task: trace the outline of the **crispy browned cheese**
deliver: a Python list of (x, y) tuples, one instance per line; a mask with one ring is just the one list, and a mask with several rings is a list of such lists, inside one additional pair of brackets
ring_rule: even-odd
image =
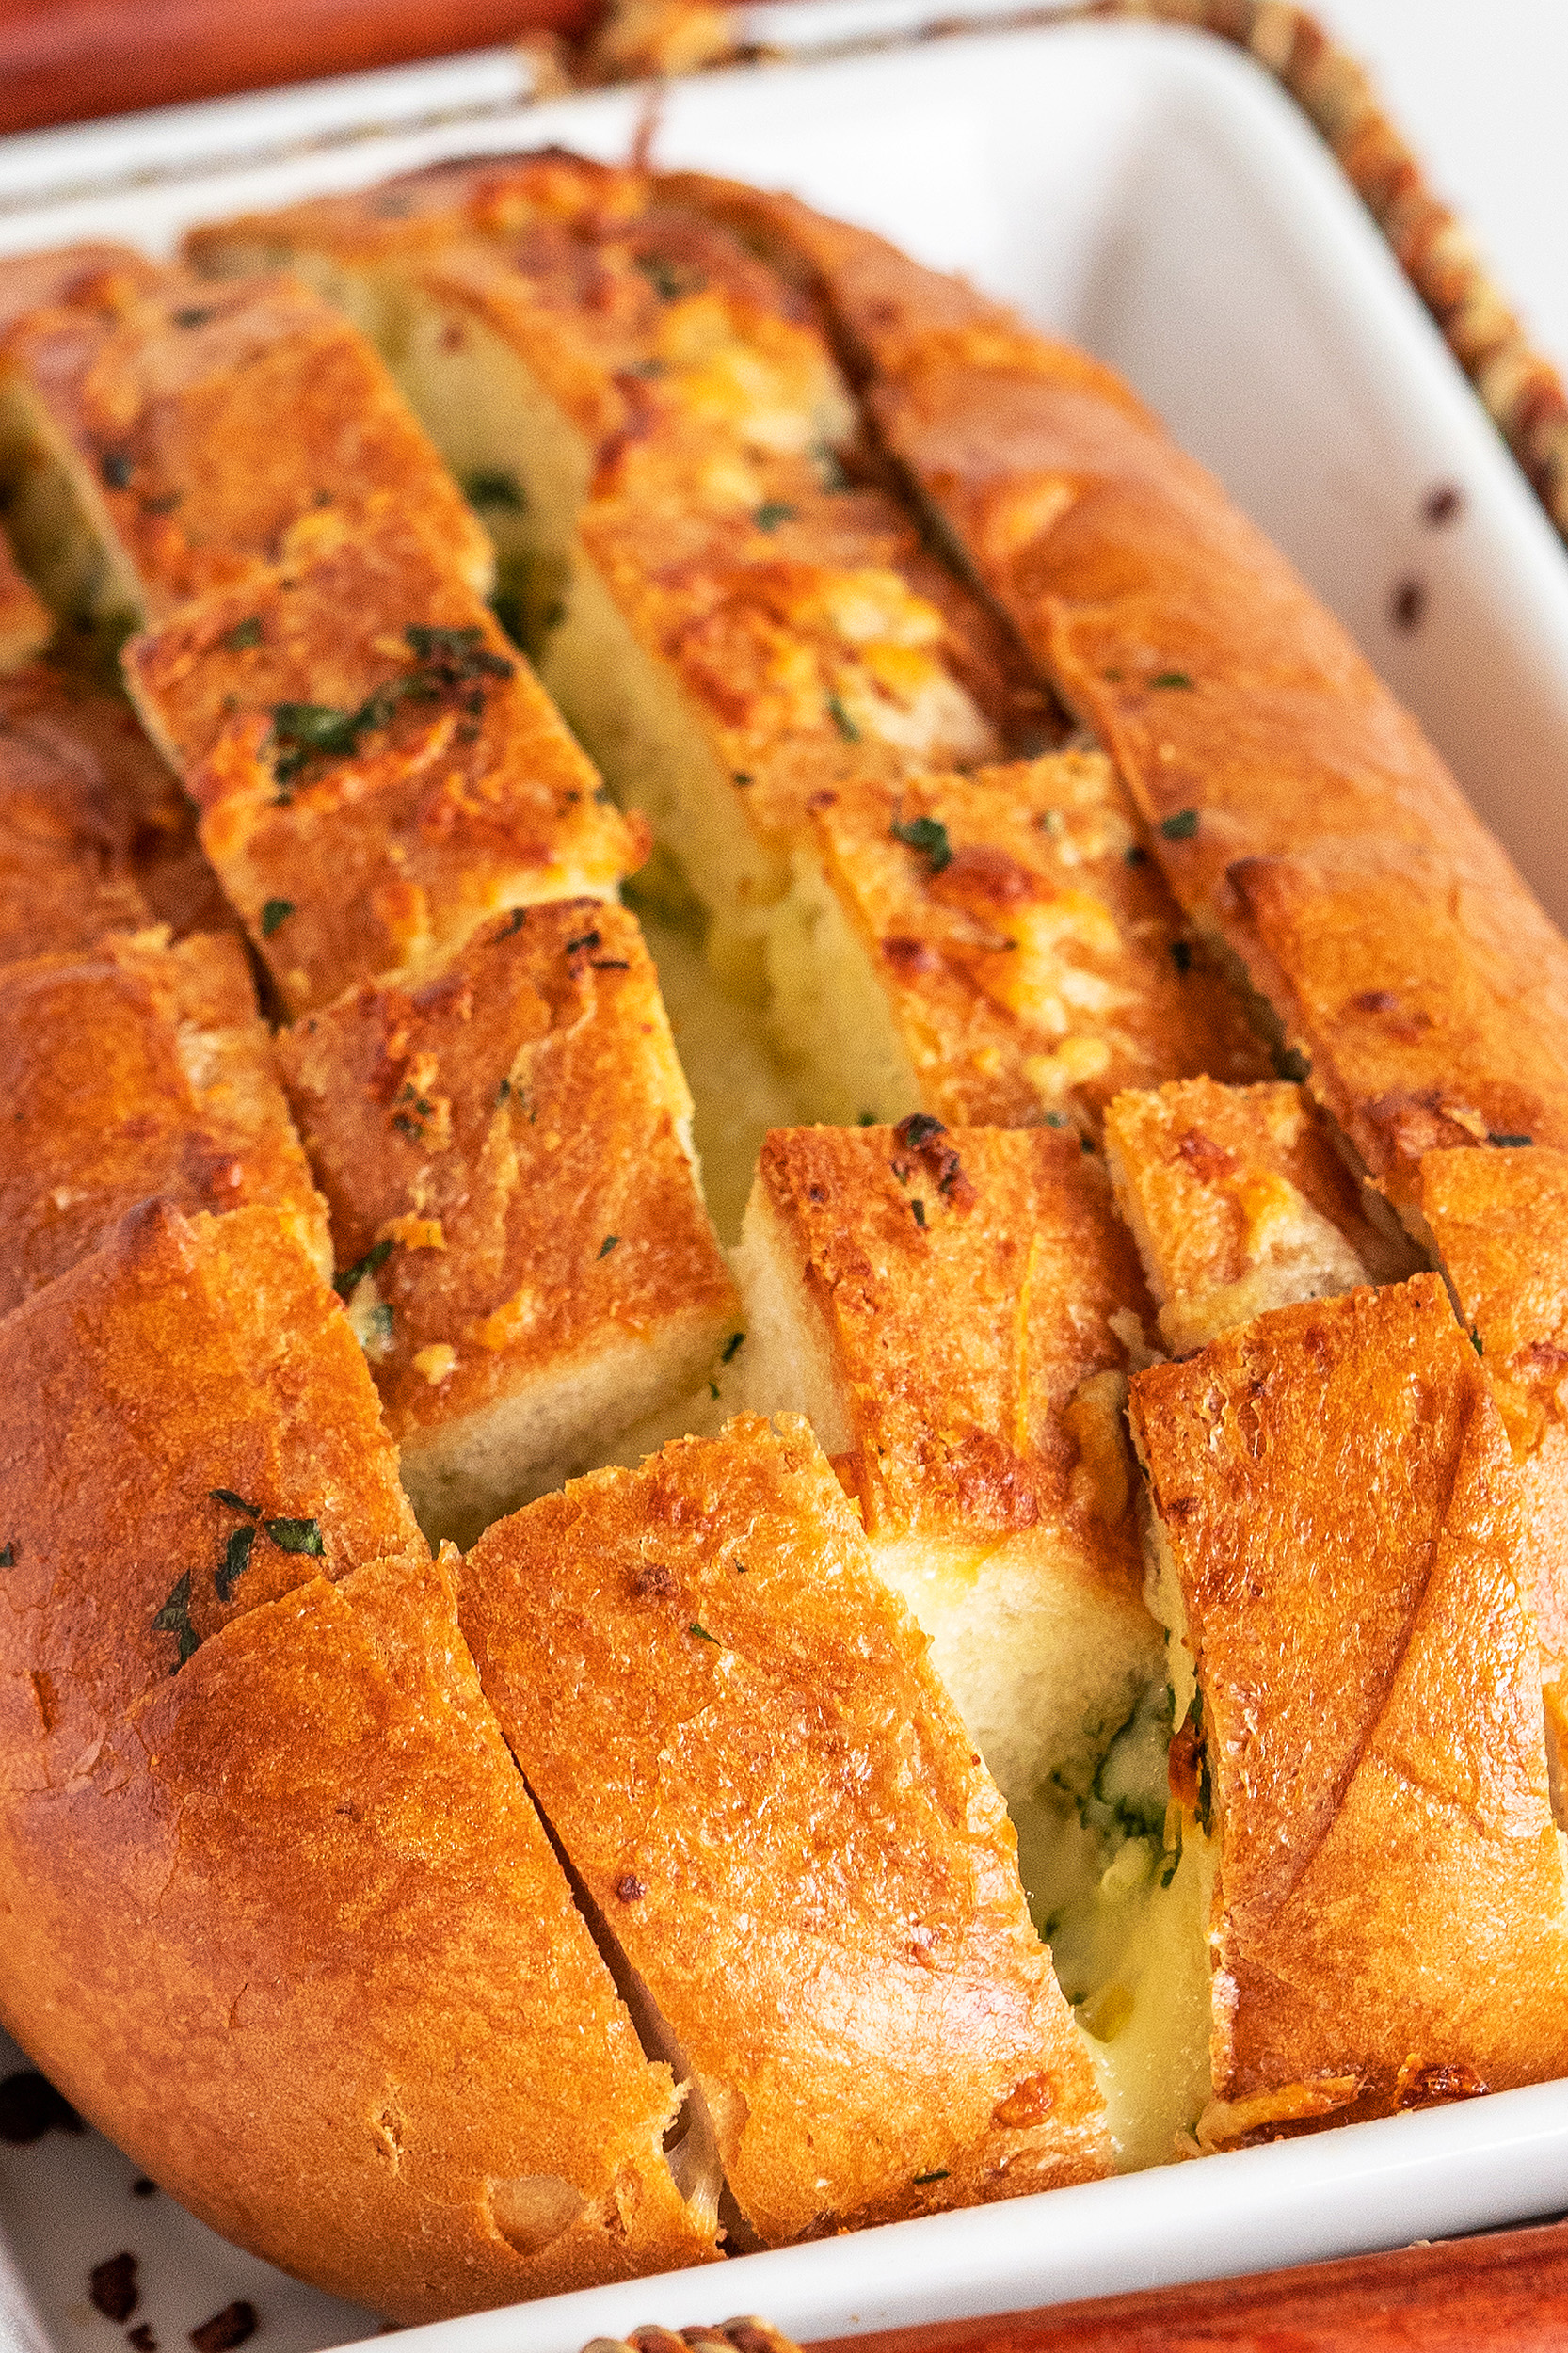
[[(161, 616), (180, 602), (308, 552), (325, 516), (344, 531), (371, 531), (392, 509), (424, 528), (455, 573), (482, 593), (491, 583), (489, 544), (367, 341), (304, 285), (284, 277), (217, 286), (167, 269), (113, 314), (79, 304), (40, 311), (16, 324), (7, 340), (7, 462), (17, 537), (63, 610), (94, 612), (113, 603), (134, 615)], [(60, 546), (60, 489), (45, 513), (45, 481), (64, 473), (76, 514), (75, 546)]]
[[(152, 746), (128, 699), (60, 663), (32, 663), (0, 682), (0, 959), (89, 945), (107, 928), (136, 929), (150, 920), (168, 923), (176, 935), (240, 928), (197, 838), (195, 813), (168, 765)], [(4, 877), (14, 859), (15, 884)]]
[(900, 784), (846, 784), (817, 795), (810, 808), (825, 877), (875, 971), (921, 1100), (932, 1113), (960, 1124), (1026, 1125), (1043, 1118), (1097, 1132), (1105, 1103), (1125, 1086), (1207, 1070), (1235, 1081), (1259, 1077), (1268, 1057), (1211, 952), (1189, 931), (1141, 844), (1141, 829), (1109, 762), (1098, 753), (1063, 752), (1033, 762), (962, 775), (917, 773)]
[(378, 1554), (424, 1557), (368, 1371), (343, 1311), (285, 1214), (264, 1207), (191, 1218), (159, 1201), (133, 1211), (102, 1248), (28, 1299), (0, 1324), (0, 1352), (14, 1426), (0, 1471), (8, 1655), (4, 1702), (11, 1723), (27, 1722), (40, 1777), (62, 1785), (110, 1724), (231, 1616), (323, 1572), (332, 1577)]
[(332, 1269), (325, 1204), (316, 1193), (275, 1073), (271, 1038), (260, 1019), (244, 951), (229, 937), (198, 936), (172, 947), (162, 930), (108, 936), (94, 952), (37, 958), (0, 968), (0, 1198), (8, 1244), (0, 1277), (0, 1314), (98, 1248), (135, 1204), (156, 1195), (190, 1214), (265, 1204), (284, 1213), (324, 1276)]
[[(360, 1566), (335, 1585), (298, 1561), (305, 1582), (222, 1627), (172, 1678), (163, 1675), (84, 1746), (48, 1740), (50, 1673), (30, 1665), (34, 1639), (21, 1612), (1, 1612), (0, 1916), (6, 1923), (5, 2022), (69, 2098), (182, 2202), (233, 2240), (320, 2286), (413, 2323), (701, 2260), (714, 2252), (712, 2204), (684, 2205), (661, 2148), (680, 2102), (667, 2069), (647, 2061), (482, 1694), (458, 1631), (447, 1569), (404, 1557)], [(136, 1511), (104, 1513), (90, 1565), (105, 1594), (148, 1532)], [(208, 1505), (186, 1519), (179, 1559), (219, 1519)]]
[(1539, 1147), (1477, 1151), (1467, 1148), (1430, 1151), (1421, 1162), (1421, 1210), (1440, 1261), (1453, 1287), (1462, 1318), (1473, 1334), (1520, 1466), (1528, 1499), (1535, 1599), (1547, 1686), (1547, 1705), (1562, 1770), (1568, 1733), (1568, 1155)]
[(745, 189), (676, 177), (666, 192), (745, 231), (823, 300), (851, 352), (879, 429), (1009, 615), (1052, 683), (1114, 758), (1143, 812), (1176, 895), (1192, 919), (1224, 938), (1273, 1005), (1290, 1046), (1311, 1063), (1311, 1084), (1400, 1209), (1415, 1211), (1420, 1151), (1501, 1128), (1568, 1146), (1568, 950), (1409, 716), (1271, 545), (1103, 366), (1033, 333), (1003, 307), (908, 260), (881, 240)]
[(804, 1421), (742, 1417), (717, 1439), (677, 1441), (635, 1471), (602, 1471), (503, 1522), (483, 1539), (465, 1568), (459, 1612), (484, 1682), (531, 1789), (704, 2089), (739, 2208), (768, 2243), (1079, 2179), (1104, 2170), (1110, 2151), (1088, 2062), (1023, 1907), (1012, 1826), (925, 1659), (924, 1639), (871, 1567), (857, 1525)]
[(1399, 1279), (1415, 1269), (1411, 1246), (1368, 1221), (1355, 1182), (1301, 1087), (1286, 1082), (1234, 1089), (1198, 1077), (1117, 1096), (1105, 1114), (1106, 1153), (1119, 1209), (1131, 1228), (1160, 1309), (1160, 1329), (1169, 1351), (1182, 1356), (1268, 1309), (1302, 1299), (1331, 1296), (1369, 1281)]
[(1453, 2087), (1496, 2089), (1568, 2073), (1568, 1897), (1549, 1802), (1524, 1491), (1481, 1366), (1434, 1274), (1403, 1285), (1283, 1308), (1211, 1344), (1199, 1357), (1136, 1376), (1131, 1409), (1164, 1545), (1180, 1589), (1202, 1701), (1201, 1734), (1221, 1853), (1214, 1920), (1213, 2083), (1225, 2110), (1209, 2120), (1210, 2140), (1317, 2116), (1380, 2113)]
[(475, 1484), (486, 1499), (477, 1525), (514, 1503), (543, 1464), (602, 1459), (607, 1436), (702, 1381), (738, 1318), (734, 1285), (706, 1213), (688, 1143), (691, 1105), (636, 919), (613, 903), (575, 900), (519, 910), (484, 926), (445, 970), (416, 989), (365, 984), (280, 1039), (281, 1070), (330, 1207), (338, 1263), (421, 1510), (440, 1519)]
[(498, 907), (584, 891), (605, 893), (647, 854), (640, 824), (606, 806), (597, 777), (529, 670), (481, 601), (414, 534), (340, 537), (299, 568), (275, 571), (192, 604), (126, 648), (127, 680), (152, 732), (180, 767), (202, 813), (201, 838), (292, 1012), (327, 1003), (356, 980), (438, 965)]

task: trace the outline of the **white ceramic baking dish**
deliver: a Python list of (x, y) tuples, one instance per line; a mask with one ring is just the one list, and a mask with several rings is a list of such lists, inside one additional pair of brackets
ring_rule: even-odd
[[(1102, 23), (972, 34), (866, 56), (717, 74), (676, 86), (661, 102), (656, 155), (792, 188), (979, 280), (1113, 361), (1290, 553), (1422, 719), (1558, 919), (1568, 920), (1568, 557), (1352, 194), (1291, 104), (1248, 61), (1202, 36)], [(1568, 2085), (1552, 2085), (1132, 2177), (453, 2323), (419, 2334), (428, 2353), (564, 2353), (648, 2319), (679, 2325), (756, 2309), (803, 2339), (1025, 2306), (1396, 2244), (1568, 2208)], [(109, 233), (166, 251), (188, 222), (367, 182), (440, 155), (562, 142), (608, 158), (624, 154), (647, 102), (631, 91), (524, 107), (517, 61), (498, 54), (296, 92), (0, 144), (0, 251)], [(125, 2248), (141, 2256), (145, 2319), (165, 2348), (234, 2297), (259, 2307), (259, 2353), (298, 2353), (371, 2333), (376, 2324), (229, 2249), (160, 2199), (132, 2199), (127, 2162), (100, 2142), (52, 2136), (29, 2148), (0, 2150), (0, 2336), (38, 2353), (124, 2340), (86, 2300), (89, 2266)], [(821, 0), (787, 19), (801, 39), (831, 40), (846, 15)], [(920, 0), (847, 0), (877, 30)], [(1450, 485), (1461, 496), (1446, 523), (1427, 520), (1430, 494)]]

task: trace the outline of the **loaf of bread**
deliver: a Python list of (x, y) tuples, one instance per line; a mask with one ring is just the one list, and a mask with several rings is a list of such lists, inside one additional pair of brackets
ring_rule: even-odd
[[(552, 154), (472, 161), (194, 234), (179, 268), (97, 248), (0, 266), (0, 475), (19, 561), (60, 624), (49, 656), (1, 685), (0, 1044), (18, 1116), (0, 1170), (19, 1244), (0, 1338), (24, 1407), (0, 1481), (0, 2017), (78, 2105), (197, 2212), (272, 2260), (406, 2320), (553, 2292), (1568, 2073), (1568, 1886), (1552, 1796), (1568, 1725), (1568, 952), (1409, 719), (1283, 563), (1108, 371), (872, 237), (747, 188)], [(125, 636), (133, 709), (86, 672)]]

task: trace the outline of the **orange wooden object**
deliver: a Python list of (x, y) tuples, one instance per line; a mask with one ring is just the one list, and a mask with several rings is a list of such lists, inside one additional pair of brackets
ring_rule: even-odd
[(0, 134), (440, 56), (503, 42), (534, 29), (580, 32), (598, 11), (598, 0), (0, 0)]
[(990, 2318), (939, 2324), (814, 2345), (806, 2353), (1568, 2353), (1568, 2224), (1558, 2223), (1241, 2279), (1160, 2290)]

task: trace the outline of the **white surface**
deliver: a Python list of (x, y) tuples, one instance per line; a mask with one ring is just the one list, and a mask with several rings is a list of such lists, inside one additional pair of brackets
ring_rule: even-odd
[[(1139, 27), (1099, 26), (977, 37), (860, 61), (704, 78), (669, 93), (658, 155), (787, 184), (976, 278), (1112, 359), (1290, 550), (1416, 707), (1549, 900), (1568, 910), (1568, 560), (1357, 204), (1291, 106), (1244, 60), (1196, 38)], [(935, 2219), (444, 2328), (445, 2353), (571, 2353), (589, 2335), (650, 2317), (687, 2322), (756, 2307), (803, 2337), (1031, 2303), (1396, 2243), (1568, 2205), (1568, 2086), (1551, 2086), (1132, 2179)], [(0, 250), (107, 232), (167, 248), (186, 222), (324, 187), (356, 185), (439, 154), (562, 140), (607, 157), (625, 152), (641, 102), (616, 92), (483, 121), (457, 121), (0, 217)], [(129, 2240), (105, 2228), (104, 2185), (120, 2178), (99, 2144), (55, 2141), (0, 2156), (0, 2205), (16, 2222), (14, 2247), (61, 2350), (107, 2325), (78, 2313), (87, 2267)], [(280, 2281), (252, 2292), (267, 2328), (257, 2353), (293, 2353), (344, 2333), (344, 2310)], [(245, 149), (280, 147), (310, 127), (289, 99), (244, 103)], [(93, 178), (107, 134), (56, 134), (48, 149), (55, 182)], [(191, 2287), (170, 2256), (168, 2329), (248, 2288)], [(1387, 619), (1392, 585), (1415, 572), (1430, 596), (1421, 632), (1399, 637)], [(1463, 488), (1464, 518), (1440, 533), (1418, 521), (1422, 494), (1440, 479)], [(213, 150), (187, 127), (171, 154)], [(246, 2265), (202, 2236), (203, 2261)]]

